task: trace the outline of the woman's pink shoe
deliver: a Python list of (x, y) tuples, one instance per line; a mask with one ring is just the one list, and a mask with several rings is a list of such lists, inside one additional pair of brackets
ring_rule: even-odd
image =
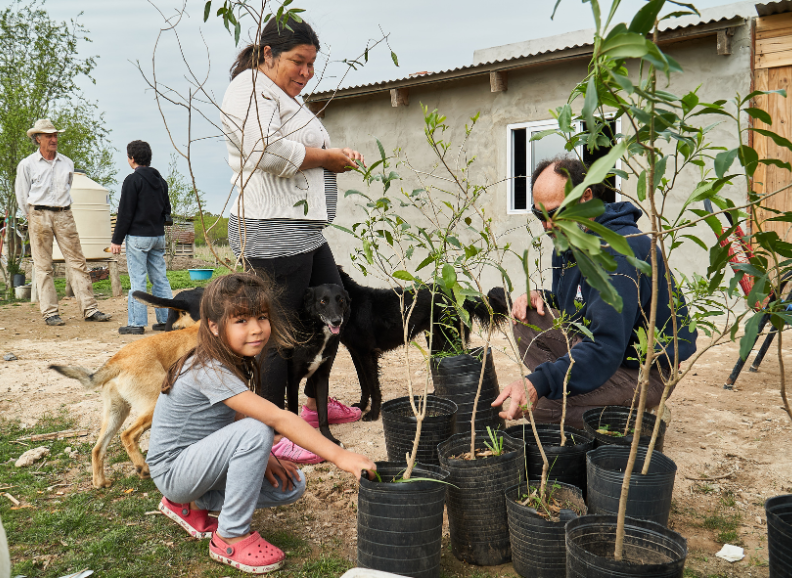
[(272, 454), (278, 458), (283, 459), (297, 463), (306, 464), (316, 464), (325, 461), (321, 457), (307, 450), (296, 444), (284, 436), (279, 442), (272, 447)]
[(158, 507), (161, 512), (184, 528), (191, 536), (200, 539), (211, 538), (212, 534), (218, 529), (218, 520), (209, 516), (207, 510), (190, 510), (190, 504), (181, 504), (175, 503), (163, 497)]
[(257, 532), (253, 532), (249, 537), (234, 544), (228, 544), (215, 532), (210, 542), (209, 548), (210, 557), (216, 561), (238, 569), (247, 573), (262, 574), (282, 568), (286, 557), (283, 551), (264, 540)]
[[(331, 397), (328, 397), (328, 424), (338, 424), (355, 422), (361, 419), (362, 411), (358, 408), (348, 406)], [(318, 412), (310, 409), (307, 406), (303, 405), (300, 416), (305, 421), (314, 427), (319, 427)]]

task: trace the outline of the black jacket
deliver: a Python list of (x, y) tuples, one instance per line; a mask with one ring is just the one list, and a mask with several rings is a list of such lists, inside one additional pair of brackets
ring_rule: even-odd
[[(599, 293), (586, 282), (570, 251), (552, 256), (553, 276), (551, 303), (577, 321), (586, 324), (595, 339), (585, 337), (571, 349), (575, 361), (568, 386), (569, 395), (586, 393), (595, 390), (611, 378), (619, 367), (638, 368), (635, 346), (637, 342), (636, 329), (644, 327), (649, 316), (651, 297), (651, 277), (641, 274), (624, 257), (610, 250), (617, 263), (617, 269), (610, 274), (612, 284), (623, 300), (623, 308), (621, 313), (603, 301)], [(540, 397), (559, 400), (563, 395), (563, 381), (570, 362), (568, 353), (555, 361), (541, 364), (528, 377)], [(669, 368), (669, 358), (673, 358), (673, 325), (664, 267), (658, 247), (657, 251), (659, 271), (658, 302), (656, 325), (666, 341), (668, 355), (661, 354), (657, 362)], [(605, 212), (594, 220), (621, 235), (640, 233), (636, 222), (643, 212), (629, 202), (607, 204)], [(697, 331), (691, 329), (686, 305), (681, 293), (677, 293), (679, 302), (676, 312), (679, 350), (679, 362), (688, 359), (696, 350)], [(652, 244), (648, 235), (627, 238), (636, 258), (649, 262)], [(676, 293), (676, 286), (672, 275), (672, 286)]]
[(127, 235), (146, 237), (156, 237), (164, 235), (164, 227), (165, 215), (171, 213), (171, 207), (168, 195), (168, 185), (157, 170), (151, 167), (138, 166), (133, 173), (125, 178), (122, 188), (115, 229), (112, 238), (112, 243), (120, 245)]

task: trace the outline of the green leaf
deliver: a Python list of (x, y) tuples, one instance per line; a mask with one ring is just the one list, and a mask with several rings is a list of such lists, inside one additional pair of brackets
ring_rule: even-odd
[(636, 14), (630, 24), (629, 28), (630, 32), (636, 33), (640, 35), (645, 35), (650, 32), (653, 28), (660, 12), (666, 0), (651, 0), (644, 5)]
[(625, 58), (642, 58), (648, 51), (647, 44), (647, 40), (643, 35), (630, 32), (626, 32), (610, 38), (602, 44), (600, 54), (618, 59)]
[(634, 91), (634, 87), (632, 83), (628, 77), (622, 75), (615, 72), (611, 70), (610, 73), (612, 77), (619, 86), (628, 94), (632, 94)]
[(665, 156), (655, 163), (654, 182), (654, 189), (657, 189), (661, 182), (666, 170), (666, 166), (669, 156)]
[(633, 251), (626, 238), (595, 221), (589, 221), (584, 224), (590, 229), (602, 237), (604, 241), (608, 243), (608, 245), (620, 254), (630, 257), (634, 256)]
[(236, 22), (235, 27), (234, 35), (235, 41), (235, 45), (238, 45), (241, 33), (241, 24), (238, 22)]
[(433, 255), (429, 255), (422, 261), (416, 269), (416, 271), (419, 271), (434, 261), (436, 257)]
[(573, 132), (573, 128), (571, 123), (572, 115), (572, 110), (570, 104), (566, 104), (562, 107), (560, 107), (560, 111), (558, 115), (559, 130), (566, 133)]
[(594, 113), (598, 104), (598, 98), (595, 75), (593, 73), (589, 79), (586, 90), (584, 103), (581, 114), (585, 119), (590, 131), (595, 125)]
[(645, 169), (641, 173), (638, 179), (637, 186), (637, 196), (639, 201), (643, 202), (646, 198), (646, 187), (647, 177)]
[(449, 289), (453, 287), (457, 282), (457, 275), (455, 270), (452, 266), (448, 264), (444, 264), (442, 268), (442, 278), (445, 284)]
[(758, 153), (751, 147), (743, 145), (739, 149), (739, 157), (741, 165), (746, 169), (746, 173), (749, 177), (753, 175), (757, 167), (759, 158), (758, 157)]
[(554, 6), (553, 11), (551, 15), (551, 20), (553, 20), (559, 5), (560, 5), (561, 1), (562, 0), (556, 0), (556, 2)]
[(301, 200), (294, 203), (293, 207), (297, 208), (295, 207), (303, 206), (304, 215), (307, 215), (309, 210), (308, 204), (306, 200)]
[(778, 167), (783, 168), (789, 171), (792, 171), (792, 166), (789, 162), (785, 162), (778, 159), (762, 159), (758, 161), (761, 163), (767, 165), (773, 165)]
[(205, 4), (204, 11), (204, 22), (206, 22), (207, 21), (210, 14), (212, 0), (208, 0)]
[(590, 254), (598, 254), (601, 250), (599, 241), (595, 236), (586, 234), (574, 223), (566, 221), (555, 221), (554, 223), (557, 228), (561, 229), (569, 240), (571, 246), (585, 251)]
[[(633, 256), (626, 255), (626, 258), (629, 263), (634, 266), (637, 270), (646, 275), (651, 276), (652, 271), (651, 264), (644, 261)], [(706, 245), (704, 249), (707, 249)]]
[(378, 149), (380, 153), (382, 162), (386, 162), (387, 156), (386, 154), (383, 146), (379, 139), (375, 139)]
[(745, 325), (744, 334), (740, 341), (740, 356), (744, 362), (750, 353), (758, 337), (758, 328), (764, 313), (760, 311), (752, 316)]
[(398, 67), (399, 67), (398, 58), (395, 52), (393, 51), (391, 51), (391, 57), (394, 64)]
[(762, 129), (754, 128), (748, 129), (756, 132), (764, 136), (771, 138), (776, 145), (786, 148), (792, 152), (792, 142), (780, 135), (772, 131)]
[(565, 198), (560, 207), (564, 207), (576, 203), (578, 199), (582, 196), (586, 189), (595, 184), (601, 183), (626, 151), (629, 144), (625, 139), (615, 145), (606, 155), (596, 160), (590, 167), (582, 183), (573, 188), (571, 192)]
[(778, 94), (785, 98), (786, 98), (787, 94), (784, 89), (775, 89), (777, 90), (763, 91), (759, 91), (759, 90), (751, 92), (740, 101), (740, 105), (741, 105), (758, 96), (765, 95)]
[(557, 134), (557, 129), (548, 129), (534, 133), (529, 140), (529, 142), (540, 140), (545, 137), (550, 135)]
[(366, 259), (369, 264), (373, 264), (373, 258), (372, 247), (370, 241), (364, 238), (363, 243), (363, 248)]
[(769, 113), (761, 109), (752, 107), (744, 109), (747, 114), (752, 117), (768, 125), (772, 125), (772, 119)]
[(722, 152), (716, 155), (714, 163), (715, 173), (721, 179), (731, 166), (738, 153), (738, 148)]
[(601, 199), (596, 199), (596, 198), (584, 203), (579, 203), (566, 208), (559, 216), (564, 218), (582, 220), (593, 218), (603, 214), (605, 206)]
[(617, 312), (621, 313), (623, 306), (623, 301), (621, 297), (610, 282), (610, 276), (606, 273), (602, 267), (594, 263), (589, 257), (579, 250), (572, 246), (573, 255), (580, 269), (588, 284), (600, 293), (601, 298), (607, 303), (611, 305)]
[(394, 278), (406, 281), (414, 281), (415, 279), (413, 275), (408, 272), (404, 270), (398, 270), (393, 273)]

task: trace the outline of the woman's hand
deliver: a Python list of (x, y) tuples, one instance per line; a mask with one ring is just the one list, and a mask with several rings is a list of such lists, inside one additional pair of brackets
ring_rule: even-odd
[(347, 148), (343, 149), (333, 148), (324, 150), (324, 158), (321, 166), (330, 171), (336, 173), (342, 173), (350, 171), (353, 167), (357, 166), (353, 159), (355, 154), (361, 161), (363, 157), (356, 151)]
[[(342, 152), (347, 155), (347, 157), (354, 161), (359, 161), (359, 164), (361, 164), (365, 167), (365, 163), (363, 155), (357, 151), (349, 148), (342, 148)], [(352, 166), (358, 166), (356, 164)]]
[(289, 461), (281, 461), (271, 454), (269, 458), (265, 474), (266, 480), (275, 488), (280, 487), (283, 492), (290, 491), (294, 488), (294, 482), (299, 480), (298, 466), (294, 463)]
[(361, 477), (363, 469), (370, 472), (376, 471), (376, 465), (367, 457), (350, 451), (344, 450), (342, 454), (334, 462), (339, 468), (352, 474), (359, 480)]

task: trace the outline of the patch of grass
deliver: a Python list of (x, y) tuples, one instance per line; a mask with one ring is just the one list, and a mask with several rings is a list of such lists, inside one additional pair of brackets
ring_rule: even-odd
[(725, 513), (722, 509), (718, 509), (710, 515), (704, 518), (703, 527), (712, 530), (716, 532), (716, 540), (721, 543), (737, 544), (741, 541), (736, 530), (740, 523), (742, 516), (738, 513)]
[(708, 495), (713, 493), (717, 490), (712, 484), (706, 482), (702, 483), (695, 483), (691, 488), (692, 492)]
[[(173, 290), (185, 289), (197, 287), (205, 287), (212, 280), (191, 280), (188, 270), (176, 270), (172, 271), (167, 271), (167, 277)], [(112, 295), (111, 281), (108, 279), (94, 283), (93, 288), (94, 294), (101, 294), (107, 296)], [(64, 297), (66, 282), (65, 278), (57, 278), (53, 281), (59, 298)], [(120, 278), (123, 291), (129, 291), (131, 287), (128, 274), (121, 274)], [(213, 271), (212, 279), (220, 275), (228, 273), (228, 269), (224, 267), (218, 267)], [(147, 282), (147, 291), (150, 292), (152, 288), (151, 283)]]
[[(161, 497), (151, 479), (143, 480), (134, 475), (127, 477), (111, 476), (113, 487), (97, 490), (90, 486), (90, 456), (91, 444), (78, 438), (33, 442), (27, 447), (12, 442), (23, 436), (75, 428), (75, 423), (64, 413), (42, 417), (34, 428), (22, 428), (18, 422), (0, 420), (0, 477), (4, 485), (15, 486), (7, 491), (22, 502), (22, 508), (16, 508), (6, 499), (0, 500), (0, 514), (8, 536), (13, 564), (12, 575), (25, 575), (40, 578), (55, 578), (88, 568), (103, 578), (243, 577), (248, 575), (213, 561), (208, 557), (208, 542), (192, 539), (177, 525), (162, 515), (145, 516), (145, 512), (156, 510)], [(284, 574), (298, 578), (335, 578), (353, 565), (348, 561), (332, 556), (311, 560), (309, 544), (297, 536), (294, 528), (286, 523), (263, 535), (286, 552), (289, 558)], [(27, 468), (16, 468), (8, 460), (18, 458), (25, 450), (40, 446), (48, 447), (51, 453), (47, 458)], [(120, 443), (113, 442), (108, 451), (108, 463), (126, 462), (127, 457)], [(79, 451), (76, 462), (63, 452), (66, 447)], [(60, 483), (71, 485), (52, 487)]]

